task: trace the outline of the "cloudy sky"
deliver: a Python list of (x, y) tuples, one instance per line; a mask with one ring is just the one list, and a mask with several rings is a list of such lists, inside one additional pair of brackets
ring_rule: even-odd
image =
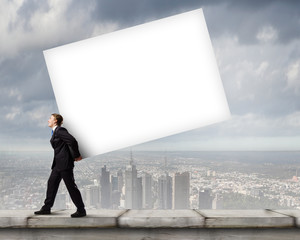
[(206, 20), (232, 116), (231, 120), (137, 146), (132, 149), (170, 150), (300, 150), (300, 1), (234, 0), (211, 1), (189, 0), (185, 1), (173, 0), (69, 0), (62, 1), (56, 0), (40, 1), (36, 0), (0, 0), (0, 150), (51, 150), (49, 142), (50, 132), (47, 121), (51, 113), (58, 111), (42, 51), (54, 47), (173, 15), (202, 7)]

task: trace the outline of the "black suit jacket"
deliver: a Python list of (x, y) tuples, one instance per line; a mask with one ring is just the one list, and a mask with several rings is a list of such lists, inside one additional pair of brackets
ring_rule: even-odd
[[(52, 137), (50, 140), (50, 142), (54, 150), (54, 156), (52, 165), (51, 169), (55, 168), (59, 171), (67, 170), (68, 169), (72, 169), (74, 166), (74, 160), (81, 155), (78, 148), (78, 144), (75, 138), (69, 133), (68, 133), (67, 129), (63, 127), (57, 126), (53, 133)], [(70, 149), (70, 147), (73, 152), (72, 154), (70, 150)]]

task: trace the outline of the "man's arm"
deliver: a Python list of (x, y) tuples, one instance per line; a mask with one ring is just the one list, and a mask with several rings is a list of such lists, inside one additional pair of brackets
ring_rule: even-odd
[(70, 146), (74, 153), (75, 162), (76, 161), (78, 161), (82, 159), (81, 155), (78, 148), (78, 144), (75, 138), (69, 133), (68, 132), (65, 128), (61, 127), (60, 127), (56, 133), (57, 137), (61, 138), (64, 142)]

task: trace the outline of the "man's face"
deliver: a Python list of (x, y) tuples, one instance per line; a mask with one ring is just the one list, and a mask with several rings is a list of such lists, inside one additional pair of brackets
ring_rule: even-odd
[(57, 120), (55, 119), (53, 115), (51, 115), (48, 121), (48, 125), (51, 129), (52, 128), (56, 125)]

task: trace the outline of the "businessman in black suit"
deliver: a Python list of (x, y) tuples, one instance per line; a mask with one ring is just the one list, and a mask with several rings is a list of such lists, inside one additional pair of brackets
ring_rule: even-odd
[(55, 197), (56, 196), (61, 179), (63, 179), (71, 198), (73, 202), (77, 208), (77, 211), (70, 216), (73, 217), (82, 217), (86, 216), (85, 208), (80, 192), (77, 187), (75, 183), (73, 171), (74, 165), (74, 161), (78, 161), (82, 160), (82, 158), (78, 148), (78, 144), (75, 138), (63, 127), (61, 125), (63, 121), (63, 117), (59, 114), (53, 113), (48, 121), (48, 125), (52, 130), (52, 136), (50, 141), (52, 146), (54, 150), (54, 156), (52, 166), (51, 168), (52, 170), (51, 174), (48, 180), (47, 192), (46, 193), (46, 198), (44, 202), (44, 206), (40, 210), (35, 212), (35, 214), (51, 214), (51, 209), (54, 203)]

